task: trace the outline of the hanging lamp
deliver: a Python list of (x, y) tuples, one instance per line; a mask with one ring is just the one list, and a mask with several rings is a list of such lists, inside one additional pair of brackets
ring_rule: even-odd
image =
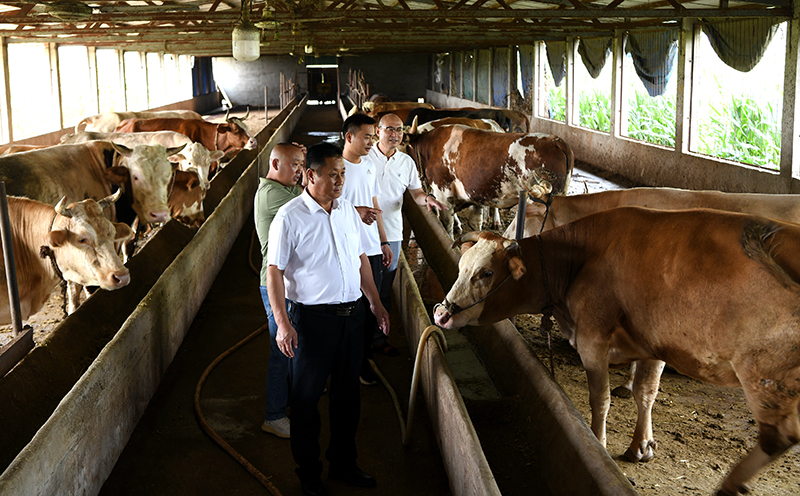
[(258, 59), (260, 55), (260, 31), (250, 22), (250, 7), (253, 0), (243, 0), (240, 22), (233, 30), (232, 35), (232, 50), (234, 59), (245, 62), (253, 61)]

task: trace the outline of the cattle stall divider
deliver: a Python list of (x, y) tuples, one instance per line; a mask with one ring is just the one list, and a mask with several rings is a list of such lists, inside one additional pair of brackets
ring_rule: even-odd
[[(634, 495), (638, 494), (590, 429), (565, 392), (551, 377), (547, 370), (513, 324), (507, 319), (493, 325), (474, 327), (466, 327), (462, 330), (483, 363), (496, 387), (506, 395), (519, 397), (523, 418), (530, 419), (520, 437), (535, 451), (541, 472), (554, 476), (545, 481), (552, 495), (572, 496), (577, 494), (608, 495)], [(403, 211), (428, 264), (444, 288), (450, 288), (457, 278), (459, 254), (451, 248), (452, 242), (435, 216), (427, 215), (424, 208), (417, 205), (406, 192)], [(427, 311), (424, 307), (414, 311), (428, 319)], [(413, 327), (413, 323), (411, 319), (403, 324), (407, 330)], [(429, 410), (433, 412), (437, 405), (428, 404)], [(448, 459), (442, 454), (449, 472)]]
[[(258, 159), (253, 159), (191, 240), (166, 269), (114, 336), (59, 404), (53, 413), (0, 477), (0, 494), (36, 494), (40, 495), (97, 494), (109, 475), (177, 351), (252, 208), (258, 181)], [(276, 118), (258, 135), (270, 138), (260, 152), (269, 154), (274, 145), (289, 138), (306, 107), (304, 99), (287, 113), (281, 114), (282, 122), (275, 124)], [(207, 263), (198, 271), (196, 261), (202, 259)]]

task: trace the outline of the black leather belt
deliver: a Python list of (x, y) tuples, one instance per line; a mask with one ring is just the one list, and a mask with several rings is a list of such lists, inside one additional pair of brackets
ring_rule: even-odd
[(296, 304), (300, 307), (315, 312), (339, 316), (350, 316), (356, 309), (358, 307), (359, 301), (357, 300), (353, 302), (334, 304), (326, 304), (312, 305)]

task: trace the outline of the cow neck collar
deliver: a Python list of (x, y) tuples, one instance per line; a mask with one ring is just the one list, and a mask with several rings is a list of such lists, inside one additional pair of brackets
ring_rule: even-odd
[[(55, 254), (50, 246), (46, 245), (42, 245), (40, 248), (39, 255), (41, 259), (49, 258), (52, 269), (55, 274), (60, 281), (62, 297), (62, 309), (65, 316), (67, 315), (67, 281), (64, 279), (63, 274), (59, 268), (56, 261)], [(54, 215), (51, 221), (49, 232), (53, 230), (55, 219), (59, 212), (54, 212)]]
[[(553, 194), (549, 193), (546, 201), (536, 197), (531, 197), (530, 200), (535, 203), (539, 203), (545, 205), (545, 214), (541, 224), (539, 235), (543, 232), (549, 213), (550, 209), (553, 199)], [(541, 242), (540, 245), (540, 254), (541, 252)]]

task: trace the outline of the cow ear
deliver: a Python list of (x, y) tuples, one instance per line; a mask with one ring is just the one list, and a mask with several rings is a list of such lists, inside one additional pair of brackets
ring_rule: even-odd
[(226, 153), (220, 150), (215, 150), (217, 151), (211, 152), (210, 157), (211, 160), (218, 160), (224, 157), (225, 154)]
[(521, 257), (515, 255), (510, 258), (508, 262), (509, 268), (512, 276), (515, 280), (519, 280), (526, 272), (526, 268), (521, 258)]
[(134, 233), (132, 229), (127, 224), (121, 223), (114, 223), (115, 231), (115, 237), (114, 241), (117, 242), (122, 241), (126, 241), (134, 237)]
[(200, 184), (198, 176), (196, 174), (192, 174), (188, 181), (187, 182), (187, 189), (191, 191), (193, 189), (198, 186)]
[(56, 230), (54, 231), (50, 231), (47, 235), (47, 241), (48, 245), (55, 248), (60, 246), (66, 243), (68, 236), (68, 232), (65, 230)]
[(130, 176), (130, 172), (128, 168), (120, 166), (114, 166), (106, 169), (105, 174), (106, 178), (111, 182), (115, 184), (122, 185), (128, 180)]
[(465, 242), (460, 245), (461, 253), (463, 254), (476, 243), (472, 242)]
[(177, 163), (181, 161), (187, 159), (181, 154), (174, 154), (176, 155), (172, 155), (168, 156), (168, 160), (173, 163)]
[(115, 150), (122, 155), (126, 157), (130, 157), (132, 153), (131, 149), (123, 145), (117, 143), (111, 142), (112, 145)]

